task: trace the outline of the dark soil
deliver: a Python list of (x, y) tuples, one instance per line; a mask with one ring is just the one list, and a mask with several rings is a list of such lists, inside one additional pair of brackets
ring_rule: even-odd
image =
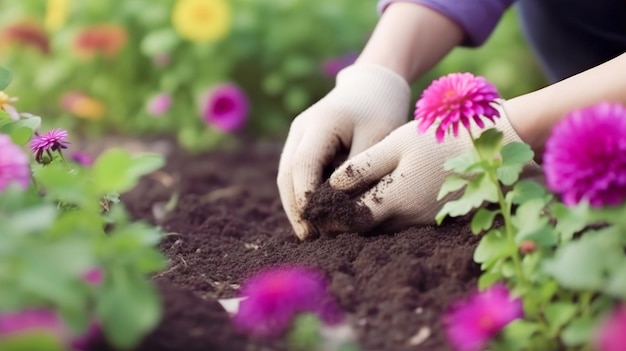
[[(248, 144), (232, 151), (217, 151), (203, 155), (189, 155), (181, 151), (173, 152), (165, 169), (145, 178), (133, 192), (124, 197), (126, 205), (136, 217), (158, 223), (168, 233), (161, 245), (169, 260), (169, 267), (155, 277), (164, 295), (166, 314), (161, 326), (146, 339), (139, 349), (152, 351), (197, 350), (286, 350), (281, 340), (257, 340), (238, 334), (228, 322), (227, 315), (216, 302), (216, 298), (235, 297), (241, 283), (251, 274), (265, 267), (287, 263), (316, 267), (325, 273), (330, 283), (330, 290), (347, 313), (356, 331), (361, 349), (375, 351), (426, 350), (448, 350), (440, 325), (440, 315), (452, 301), (469, 293), (474, 289), (479, 270), (471, 258), (478, 239), (470, 233), (465, 220), (451, 221), (440, 227), (413, 227), (397, 232), (383, 232), (360, 235), (356, 233), (340, 233), (302, 242), (296, 238), (282, 209), (275, 181), (280, 146), (267, 144)], [(160, 210), (176, 191), (179, 196), (177, 207), (164, 218)], [(419, 343), (413, 337), (421, 330), (423, 335), (427, 328), (431, 335)]]

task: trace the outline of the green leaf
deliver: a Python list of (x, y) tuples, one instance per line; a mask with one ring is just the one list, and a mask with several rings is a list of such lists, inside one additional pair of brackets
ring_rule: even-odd
[(518, 244), (526, 240), (530, 240), (542, 247), (548, 247), (556, 244), (558, 239), (554, 230), (549, 224), (549, 220), (547, 216), (542, 216), (542, 211), (545, 206), (545, 201), (541, 198), (534, 198), (523, 203), (518, 207), (516, 212), (512, 219), (513, 224), (517, 230), (515, 235), (515, 239)]
[(481, 231), (490, 229), (492, 227), (495, 216), (501, 212), (498, 210), (489, 210), (483, 207), (478, 210), (474, 215), (471, 221), (471, 232), (478, 235)]
[(450, 175), (444, 180), (436, 200), (440, 200), (444, 197), (450, 193), (461, 189), (467, 184), (467, 180), (457, 175)]
[(140, 48), (143, 53), (148, 56), (152, 56), (169, 52), (171, 52), (180, 41), (179, 37), (175, 31), (171, 28), (167, 27), (168, 28), (153, 30), (149, 32), (140, 43)]
[(10, 337), (3, 335), (0, 339), (0, 350), (5, 351), (66, 351), (66, 346), (61, 344), (57, 337), (48, 333), (38, 332), (29, 332), (27, 333), (16, 333)]
[(2, 90), (6, 89), (9, 85), (12, 79), (12, 72), (7, 69), (3, 67), (0, 67), (0, 90)]
[(122, 193), (132, 188), (136, 184), (140, 177), (153, 171), (163, 166), (164, 162), (162, 156), (151, 154), (144, 155), (133, 158), (125, 151), (121, 149), (110, 149), (101, 155), (96, 161), (92, 169), (95, 189), (99, 194), (103, 195), (114, 192)]
[(511, 143), (504, 145), (501, 150), (502, 162), (503, 165), (523, 165), (533, 159), (534, 153), (528, 144), (520, 142), (511, 142)]
[(483, 273), (480, 277), (478, 281), (478, 289), (481, 291), (491, 286), (499, 281), (503, 278), (501, 274), (499, 273)]
[(482, 173), (469, 180), (462, 197), (457, 200), (447, 202), (436, 216), (437, 223), (440, 224), (446, 216), (455, 217), (467, 214), (473, 209), (481, 206), (485, 201), (490, 202), (496, 202), (498, 198), (497, 195), (497, 188), (484, 173)]
[(484, 263), (502, 258), (507, 257), (516, 251), (516, 247), (512, 245), (500, 229), (495, 229), (483, 236), (474, 253), (474, 261), (478, 263)]
[(287, 338), (290, 349), (297, 350), (318, 350), (321, 345), (323, 339), (320, 333), (321, 323), (316, 315), (307, 313), (306, 314), (302, 314), (296, 317), (293, 323), (293, 326)]
[(523, 166), (518, 164), (514, 164), (510, 165), (505, 165), (498, 167), (496, 171), (498, 179), (506, 186), (510, 186), (517, 182), (521, 173), (523, 169)]
[(561, 336), (561, 339), (564, 344), (571, 347), (580, 346), (586, 344), (592, 338), (595, 324), (594, 320), (586, 318), (580, 318), (573, 321), (563, 329)]
[(545, 196), (546, 192), (543, 186), (536, 182), (529, 180), (520, 180), (514, 187), (512, 191), (513, 195), (513, 203), (520, 204), (528, 200), (537, 198), (541, 198)]
[(474, 144), (478, 152), (486, 158), (491, 158), (500, 152), (502, 147), (503, 133), (495, 128), (491, 128), (486, 130), (476, 139), (475, 138)]
[(509, 345), (527, 345), (529, 340), (533, 334), (537, 333), (540, 329), (539, 324), (520, 319), (517, 319), (508, 324), (502, 331), (503, 337), (507, 340)]
[(577, 309), (576, 305), (566, 302), (561, 302), (557, 301), (552, 303), (544, 308), (544, 314), (548, 323), (550, 335), (556, 335), (563, 326), (570, 322), (572, 318), (576, 315)]
[(622, 260), (621, 265), (616, 266), (609, 278), (605, 291), (609, 295), (623, 299), (626, 299), (626, 258)]
[(590, 212), (590, 208), (588, 204), (583, 202), (573, 207), (568, 207), (561, 203), (556, 203), (551, 207), (550, 212), (556, 217), (557, 221), (556, 230), (560, 233), (561, 241), (566, 242), (570, 241), (575, 233), (581, 230), (589, 224)]
[(119, 270), (112, 272), (112, 279), (104, 280), (110, 282), (101, 287), (97, 301), (96, 311), (103, 328), (104, 333), (114, 346), (121, 348), (132, 348), (151, 330), (156, 326), (162, 314), (159, 296), (151, 283), (140, 277), (132, 276), (125, 271)]
[(457, 173), (463, 174), (464, 173), (473, 166), (479, 162), (479, 160), (474, 150), (470, 150), (448, 160), (444, 164), (444, 170), (453, 171)]
[(566, 243), (558, 248), (553, 259), (547, 260), (543, 270), (555, 279), (565, 288), (575, 290), (600, 290), (604, 285), (606, 275), (622, 263), (624, 259), (623, 248), (620, 244), (619, 231), (614, 228), (609, 228), (597, 231), (588, 231), (580, 239)]
[(53, 224), (58, 212), (54, 206), (42, 204), (38, 206), (24, 209), (12, 215), (8, 222), (12, 232), (23, 233), (29, 233), (42, 231), (48, 228)]

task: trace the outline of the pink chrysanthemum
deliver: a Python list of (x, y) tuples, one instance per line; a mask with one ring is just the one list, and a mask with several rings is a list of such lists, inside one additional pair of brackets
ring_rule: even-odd
[(598, 331), (597, 337), (595, 341), (598, 351), (623, 351), (626, 344), (626, 306), (621, 306), (612, 313), (601, 325)]
[(563, 202), (570, 207), (586, 199), (594, 207), (622, 204), (626, 198), (626, 107), (616, 103), (601, 103), (596, 105), (575, 111), (566, 116), (553, 129), (551, 135), (547, 141), (543, 161), (547, 184), (551, 190), (562, 195)]
[(59, 151), (67, 148), (69, 142), (66, 141), (67, 136), (67, 132), (65, 130), (57, 128), (49, 131), (42, 135), (36, 135), (31, 139), (30, 143), (30, 147), (31, 151), (35, 154), (35, 158), (37, 162), (41, 162), (44, 151), (52, 158), (51, 152), (55, 151)]
[(0, 192), (13, 183), (24, 189), (28, 187), (30, 180), (30, 173), (28, 156), (16, 145), (12, 141), (8, 135), (0, 134)]
[(507, 288), (503, 285), (497, 284), (482, 292), (477, 293), (466, 300), (458, 302), (445, 314), (443, 322), (446, 332), (447, 338), (457, 351), (479, 351), (510, 322), (523, 316), (523, 309), (521, 300), (512, 298)]
[(244, 284), (242, 295), (248, 297), (240, 303), (239, 310), (234, 317), (234, 322), (242, 329), (257, 335), (276, 335), (286, 330), (294, 317), (300, 313), (315, 313), (323, 320), (328, 323), (338, 322), (341, 318), (339, 311), (327, 291), (325, 282), (321, 274), (310, 269), (298, 267), (279, 268), (261, 272), (250, 279)]
[(226, 132), (233, 132), (243, 127), (247, 119), (249, 111), (249, 104), (248, 99), (244, 91), (235, 84), (229, 83), (214, 87), (211, 91), (206, 94), (202, 100), (202, 107), (201, 114), (205, 122), (209, 123), (217, 129)]
[(496, 87), (482, 77), (475, 76), (470, 73), (453, 73), (435, 80), (422, 94), (421, 98), (417, 101), (414, 115), (416, 120), (420, 120), (418, 127), (418, 132), (423, 133), (439, 119), (439, 124), (436, 131), (437, 142), (443, 142), (446, 132), (452, 131), (454, 137), (458, 136), (459, 127), (460, 123), (468, 130), (472, 119), (480, 128), (484, 128), (483, 117), (493, 122), (495, 118), (499, 117), (499, 112), (492, 106), (499, 97)]
[(54, 311), (43, 309), (33, 309), (14, 312), (8, 312), (0, 313), (0, 340), (30, 333), (44, 333), (49, 335), (55, 339), (58, 343), (65, 346), (74, 351), (85, 350), (90, 341), (99, 334), (100, 329), (97, 323), (92, 323), (83, 335), (73, 335), (70, 330), (60, 317)]
[(156, 117), (161, 116), (167, 112), (170, 108), (172, 103), (172, 98), (170, 94), (166, 93), (159, 93), (150, 98), (147, 102), (146, 107), (147, 112), (152, 116)]

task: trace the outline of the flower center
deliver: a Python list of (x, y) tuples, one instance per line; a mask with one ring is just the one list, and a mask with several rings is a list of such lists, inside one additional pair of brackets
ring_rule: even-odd
[(229, 98), (225, 97), (217, 99), (214, 106), (213, 109), (215, 115), (220, 115), (229, 113), (235, 109), (235, 104), (233, 100)]
[(481, 329), (487, 331), (493, 331), (496, 326), (496, 325), (492, 317), (486, 314), (479, 317), (478, 324)]
[(198, 22), (208, 22), (212, 20), (214, 12), (209, 8), (205, 6), (197, 6), (193, 14), (194, 20)]
[(11, 98), (5, 93), (1, 91), (0, 92), (0, 106), (8, 103), (11, 102)]

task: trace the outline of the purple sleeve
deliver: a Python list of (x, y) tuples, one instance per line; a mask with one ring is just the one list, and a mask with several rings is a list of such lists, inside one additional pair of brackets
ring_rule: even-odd
[(482, 44), (488, 37), (498, 22), (503, 12), (516, 0), (379, 0), (378, 5), (379, 14), (383, 12), (387, 6), (394, 2), (410, 2), (425, 6), (434, 10), (449, 18), (460, 26), (466, 32), (466, 38), (462, 44), (466, 46), (477, 46)]

